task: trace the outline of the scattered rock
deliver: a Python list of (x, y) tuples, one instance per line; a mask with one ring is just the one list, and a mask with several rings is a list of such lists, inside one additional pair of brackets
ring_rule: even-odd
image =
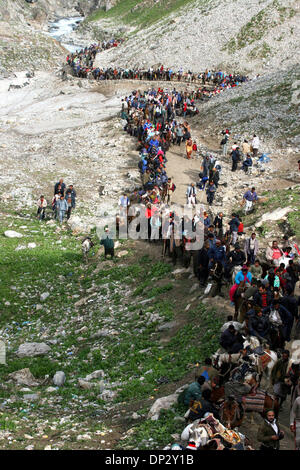
[(154, 420), (158, 420), (160, 412), (163, 409), (169, 409), (177, 402), (178, 396), (187, 386), (188, 385), (185, 385), (180, 388), (176, 390), (173, 394), (157, 399), (152, 406), (148, 414), (148, 419)]
[(41, 301), (45, 301), (50, 295), (50, 294), (49, 292), (45, 292), (40, 295), (40, 299)]
[(9, 377), (13, 380), (17, 382), (17, 384), (22, 385), (26, 385), (30, 387), (32, 387), (40, 385), (40, 384), (31, 373), (29, 368), (25, 368), (20, 370), (9, 374)]
[(84, 380), (87, 381), (94, 380), (92, 379), (97, 379), (101, 377), (102, 379), (105, 375), (105, 374), (103, 370), (97, 370), (92, 373), (86, 376)]
[(96, 385), (94, 384), (82, 379), (78, 379), (78, 383), (79, 387), (85, 390), (89, 390), (91, 389)]
[(178, 323), (175, 321), (171, 321), (159, 326), (158, 329), (158, 331), (162, 331), (166, 330), (171, 329), (177, 325)]
[(25, 394), (23, 398), (25, 399), (23, 400), (30, 401), (35, 401), (39, 399), (39, 394), (37, 393), (33, 394)]
[(57, 371), (54, 376), (53, 378), (53, 382), (56, 386), (60, 387), (64, 385), (66, 378), (65, 373), (62, 371)]
[(15, 231), (9, 230), (8, 230), (4, 232), (4, 235), (9, 238), (22, 238), (23, 236), (22, 234)]
[(26, 343), (28, 342), (21, 344), (18, 349), (17, 354), (20, 357), (33, 357), (42, 355), (47, 354), (51, 351), (51, 348), (45, 343), (35, 343), (37, 342), (30, 343)]

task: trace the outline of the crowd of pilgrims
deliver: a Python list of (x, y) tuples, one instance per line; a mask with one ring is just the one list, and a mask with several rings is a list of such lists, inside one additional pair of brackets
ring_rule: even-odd
[[(155, 68), (150, 67), (146, 70), (139, 68), (98, 67), (94, 67), (94, 63), (97, 53), (110, 48), (115, 47), (123, 43), (124, 39), (112, 39), (110, 41), (92, 45), (67, 56), (66, 62), (73, 70), (74, 75), (81, 78), (93, 78), (96, 80), (114, 80), (125, 79), (138, 80), (161, 81), (185, 81), (189, 83), (202, 83), (203, 87), (198, 89), (198, 98), (201, 99), (209, 98), (218, 94), (225, 89), (233, 88), (249, 80), (247, 76), (239, 74), (227, 74), (221, 70), (215, 71), (206, 70), (203, 72), (184, 71), (181, 67), (177, 72), (171, 68), (160, 65)], [(204, 86), (208, 85), (209, 89)]]
[[(295, 250), (289, 245), (289, 251), (281, 249), (281, 258), (275, 258), (277, 246), (268, 247), (265, 261), (262, 265), (254, 255), (256, 234), (252, 234), (248, 240), (250, 253), (240, 247), (236, 240), (241, 222), (236, 214), (232, 214), (229, 231), (223, 234), (222, 212), (212, 222), (204, 212), (203, 227), (206, 241), (200, 252), (185, 251), (186, 243), (196, 240), (196, 225), (202, 222), (202, 215), (196, 211), (192, 219), (184, 218), (170, 206), (176, 186), (166, 172), (167, 152), (171, 145), (185, 146), (187, 158), (200, 157), (196, 141), (192, 139), (190, 125), (185, 119), (198, 113), (195, 101), (215, 95), (225, 89), (246, 81), (246, 77), (226, 75), (221, 72), (185, 73), (181, 70), (175, 72), (162, 66), (155, 70), (149, 67), (148, 71), (110, 68), (106, 69), (94, 68), (93, 63), (99, 47), (95, 45), (68, 58), (68, 62), (74, 69), (74, 74), (81, 77), (92, 76), (98, 80), (127, 78), (141, 80), (186, 80), (190, 82), (202, 80), (203, 87), (191, 92), (182, 92), (169, 88), (151, 88), (147, 91), (135, 90), (122, 101), (121, 117), (126, 121), (124, 131), (137, 138), (140, 158), (138, 165), (141, 176), (141, 187), (135, 189), (131, 195), (123, 194), (119, 200), (119, 206), (125, 211), (137, 205), (139, 212), (141, 205), (148, 222), (148, 241), (163, 240), (163, 254), (170, 253), (175, 264), (180, 252), (186, 255), (183, 259), (185, 267), (189, 265), (193, 255), (194, 272), (205, 287), (209, 275), (216, 280), (219, 291), (224, 280), (231, 285), (230, 299), (237, 305), (237, 299), (241, 300), (234, 314), (222, 328), (220, 345), (226, 353), (241, 355), (241, 368), (249, 372), (249, 358), (252, 353), (251, 347), (245, 347), (242, 334), (254, 336), (263, 349), (267, 344), (282, 355), (273, 368), (271, 378), (275, 397), (282, 406), (288, 392), (286, 382), (287, 376), (295, 388), (299, 383), (299, 366), (292, 364), (292, 368), (288, 367), (289, 352), (284, 350), (286, 342), (290, 341), (293, 324), (299, 324), (299, 299), (294, 294), (295, 285), (299, 277), (299, 265), (294, 263), (291, 251)], [(207, 166), (208, 185), (217, 185), (216, 174), (216, 163), (210, 155), (204, 155), (202, 167)], [(269, 450), (269, 437), (263, 436), (275, 422), (266, 420), (261, 427), (259, 440)], [(219, 418), (218, 412), (206, 396), (209, 406), (206, 411)], [(282, 437), (277, 427), (274, 431), (274, 446)], [(245, 373), (241, 370), (240, 377), (235, 381), (245, 386)], [(205, 272), (196, 270), (200, 262), (207, 265)], [(204, 380), (201, 374), (201, 384), (197, 380), (190, 388), (200, 387)], [(213, 90), (207, 90), (206, 84), (213, 85)], [(291, 415), (291, 420), (298, 419), (298, 414)], [(179, 123), (178, 115), (185, 120)], [(180, 236), (180, 240), (175, 237), (176, 231)], [(239, 267), (232, 278), (232, 271)], [(297, 396), (293, 396), (293, 402), (298, 400)], [(138, 214), (130, 211), (132, 217)], [(220, 261), (219, 254), (225, 259)], [(241, 412), (241, 403), (237, 400)], [(241, 305), (245, 308), (242, 314)], [(299, 256), (299, 248), (295, 246)], [(238, 398), (230, 396), (230, 400)], [(186, 403), (191, 401), (189, 396)]]
[[(299, 247), (285, 236), (282, 247), (275, 242), (266, 250), (265, 261), (261, 263), (256, 258), (258, 251), (258, 243), (255, 232), (245, 240), (245, 246), (241, 247), (237, 241), (237, 236), (243, 229), (240, 217), (236, 214), (232, 214), (228, 231), (223, 233), (222, 212), (211, 222), (208, 214), (204, 212), (203, 223), (205, 242), (203, 248), (199, 252), (187, 251), (184, 266), (189, 266), (193, 257), (194, 271), (204, 287), (210, 274), (210, 279), (215, 279), (220, 292), (224, 279), (230, 290), (230, 297), (235, 305), (239, 299), (234, 318), (229, 316), (220, 336), (220, 345), (223, 351), (232, 354), (240, 355), (242, 371), (235, 383), (244, 384), (245, 374), (249, 369), (249, 358), (253, 351), (249, 346), (245, 347), (243, 335), (255, 337), (259, 347), (256, 354), (265, 354), (264, 347), (270, 347), (282, 356), (273, 367), (271, 378), (275, 397), (280, 405), (285, 400), (289, 387), (284, 384), (287, 379), (292, 380), (296, 376), (294, 387), (298, 384), (299, 374), (299, 366), (293, 363), (290, 369), (288, 358), (289, 352), (284, 350), (286, 343), (290, 341), (293, 325), (299, 325), (299, 298), (294, 295), (295, 284), (299, 279), (299, 265), (294, 258), (300, 255)], [(186, 243), (196, 240), (196, 224), (202, 223), (201, 214), (195, 211), (192, 220), (183, 217), (170, 205), (176, 186), (166, 172), (166, 154), (171, 145), (182, 145), (191, 146), (192, 152), (187, 151), (186, 158), (199, 155), (196, 142), (192, 140), (190, 124), (185, 120), (180, 125), (177, 116), (187, 116), (187, 102), (192, 114), (198, 111), (195, 105), (195, 94), (162, 88), (151, 89), (145, 92), (135, 90), (122, 101), (121, 117), (127, 121), (124, 130), (138, 139), (138, 147), (140, 158), (138, 165), (141, 175), (142, 186), (134, 191), (129, 197), (125, 193), (120, 199), (119, 204), (124, 210), (135, 204), (142, 204), (148, 223), (148, 241), (163, 239), (163, 253), (170, 252), (175, 264), (179, 251), (184, 252)], [(218, 413), (211, 402), (206, 410), (217, 417)], [(207, 173), (210, 182), (215, 173), (211, 165)], [(206, 263), (206, 273), (197, 268)], [(244, 198), (250, 193), (255, 193), (255, 187), (245, 193)], [(176, 240), (175, 231), (180, 234), (182, 240)], [(205, 166), (206, 159), (211, 160), (206, 154), (201, 167)], [(196, 413), (195, 418), (203, 417), (203, 413)], [(238, 400), (237, 405), (243, 413), (242, 405)], [(197, 381), (190, 386), (195, 388), (199, 385)], [(260, 438), (261, 442), (265, 442), (264, 437)], [(220, 261), (219, 254), (224, 258)], [(237, 291), (239, 296), (235, 297)]]

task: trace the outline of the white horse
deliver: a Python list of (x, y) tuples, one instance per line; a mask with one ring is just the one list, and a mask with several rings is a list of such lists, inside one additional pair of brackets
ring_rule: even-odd
[(285, 348), (290, 351), (289, 365), (288, 367), (290, 368), (292, 364), (292, 363), (297, 364), (299, 364), (300, 362), (300, 340), (293, 340), (286, 344)]
[(186, 426), (181, 435), (181, 440), (186, 441), (194, 441), (197, 447), (205, 445), (209, 440), (210, 439), (207, 431), (204, 426), (199, 425), (201, 419), (197, 419), (190, 424)]
[[(272, 369), (278, 360), (278, 356), (274, 351), (268, 350), (264, 347), (263, 348), (264, 354), (268, 356), (270, 360), (268, 362), (264, 368), (260, 355), (253, 353), (252, 355), (255, 359), (255, 365), (257, 369), (258, 373), (262, 373), (263, 377), (266, 381), (268, 383)], [(243, 345), (245, 349), (248, 345), (252, 351), (261, 346), (260, 342), (259, 342), (258, 338), (254, 337), (255, 336), (251, 336), (247, 339), (246, 339)]]
[(86, 237), (82, 242), (82, 249), (83, 259), (86, 264), (88, 260), (88, 254), (91, 249), (94, 245), (90, 237)]

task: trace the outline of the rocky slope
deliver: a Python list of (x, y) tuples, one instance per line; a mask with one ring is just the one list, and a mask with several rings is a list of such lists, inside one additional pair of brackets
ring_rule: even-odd
[[(151, 1), (137, 2), (134, 8), (129, 9), (129, 2), (119, 2), (117, 6), (106, 13), (101, 12), (91, 17), (91, 28), (102, 30), (118, 31), (122, 25), (127, 31), (128, 41), (121, 54), (117, 51), (110, 51), (104, 64), (111, 63), (124, 66), (147, 66), (159, 63), (176, 68), (181, 67), (198, 71), (208, 68), (247, 71), (251, 73), (282, 69), (299, 62), (300, 4), (298, 0), (254, 0), (250, 2), (243, 0), (195, 0), (197, 1), (155, 2)], [(88, 29), (89, 21), (82, 26)], [(124, 7), (128, 3), (128, 9)]]

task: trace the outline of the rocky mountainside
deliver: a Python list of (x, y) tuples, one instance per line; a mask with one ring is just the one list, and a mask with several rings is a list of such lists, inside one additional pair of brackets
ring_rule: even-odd
[(123, 66), (145, 66), (159, 63), (176, 68), (191, 69), (195, 71), (220, 68), (257, 73), (282, 68), (286, 68), (292, 64), (299, 62), (300, 4), (299, 0), (253, 0), (249, 2), (242, 0), (202, 0), (169, 2), (161, 0), (156, 1), (130, 2), (125, 0), (119, 3), (105, 14), (102, 10), (90, 17), (90, 21), (86, 21), (83, 27), (94, 32), (96, 26), (99, 31), (108, 30), (118, 32), (122, 26), (128, 37), (127, 43), (121, 54), (117, 51), (109, 51), (104, 64), (111, 63)]
[[(0, 0), (0, 20), (9, 22), (10, 24), (19, 23), (25, 23), (29, 21), (33, 21), (37, 23), (43, 24), (47, 19), (51, 19), (57, 16), (78, 15), (78, 2), (73, 0), (39, 0), (29, 4), (26, 0)], [(87, 1), (86, 3), (91, 3)]]

